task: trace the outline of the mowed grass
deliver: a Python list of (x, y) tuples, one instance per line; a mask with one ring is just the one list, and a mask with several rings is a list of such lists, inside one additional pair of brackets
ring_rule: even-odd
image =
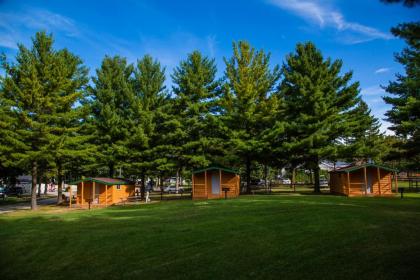
[(420, 274), (420, 196), (401, 200), (397, 198), (350, 198), (324, 195), (320, 196), (255, 195), (243, 196), (238, 199), (203, 201), (171, 201), (146, 205), (140, 205), (91, 210), (20, 212), (0, 216), (0, 279), (417, 279)]

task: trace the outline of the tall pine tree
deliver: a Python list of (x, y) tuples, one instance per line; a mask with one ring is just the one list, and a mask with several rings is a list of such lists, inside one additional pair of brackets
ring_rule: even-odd
[(405, 138), (400, 147), (400, 156), (409, 162), (408, 167), (417, 168), (420, 161), (420, 66), (420, 21), (413, 23), (407, 23), (401, 24), (391, 30), (394, 35), (403, 39), (407, 43), (407, 47), (399, 54), (396, 55), (396, 60), (404, 66), (405, 74), (396, 74), (396, 81), (390, 82), (385, 89), (393, 96), (387, 96), (383, 98), (387, 104), (392, 105), (392, 108), (386, 114), (387, 120), (393, 124), (390, 128), (399, 136)]
[(215, 102), (220, 88), (220, 82), (216, 80), (216, 76), (217, 68), (214, 60), (204, 56), (199, 51), (195, 51), (188, 55), (187, 59), (181, 62), (179, 66), (175, 68), (172, 78), (174, 83), (173, 90), (174, 97), (173, 104), (173, 110), (176, 121), (174, 123), (177, 127), (173, 134), (175, 142), (174, 144), (180, 144), (179, 149), (174, 151), (178, 153), (177, 160), (178, 169), (185, 168), (195, 168), (209, 165), (212, 160), (211, 156), (212, 150), (218, 148), (219, 142), (217, 137), (217, 123), (213, 114), (216, 106)]
[[(131, 167), (134, 172), (140, 172), (142, 179), (142, 197), (144, 194), (144, 186), (146, 175), (152, 175), (158, 169), (162, 168), (161, 164), (165, 159), (165, 154), (160, 150), (161, 140), (161, 128), (163, 109), (167, 99), (167, 93), (165, 89), (165, 70), (157, 60), (154, 60), (150, 55), (145, 55), (143, 58), (137, 61), (137, 66), (134, 73), (134, 89), (135, 97), (141, 105), (141, 109), (138, 113), (137, 119), (139, 120), (138, 124), (142, 127), (142, 133), (135, 135), (133, 140), (130, 144), (131, 153), (130, 157), (133, 163)], [(143, 141), (138, 141), (137, 136), (143, 137)]]
[[(377, 162), (381, 162), (384, 154), (383, 152), (387, 150), (383, 145), (384, 141), (384, 135), (380, 133), (380, 123), (378, 119), (373, 116), (367, 104), (362, 99), (357, 106), (349, 112), (349, 132), (346, 138), (346, 145), (343, 145), (342, 150), (345, 154), (346, 160), (366, 163), (370, 160)], [(341, 152), (340, 155), (344, 156)]]
[(92, 78), (94, 86), (89, 89), (92, 100), (92, 123), (94, 127), (94, 131), (93, 144), (97, 146), (97, 163), (99, 167), (106, 166), (109, 177), (114, 177), (116, 168), (128, 167), (126, 159), (130, 156), (129, 144), (136, 140), (141, 146), (146, 141), (142, 125), (138, 118), (141, 116), (141, 104), (138, 98), (136, 98), (133, 89), (133, 75), (134, 67), (127, 63), (126, 59), (118, 56), (112, 57), (107, 56), (103, 59), (101, 67), (96, 71), (96, 77)]
[(74, 114), (72, 108), (80, 98), (82, 88), (87, 82), (87, 70), (83, 67), (80, 59), (66, 50), (53, 50), (53, 37), (43, 32), (38, 32), (33, 39), (33, 45), (30, 50), (20, 44), (15, 64), (9, 64), (4, 57), (3, 64), (6, 73), (3, 84), (2, 96), (3, 102), (8, 105), (13, 118), (12, 127), (16, 136), (13, 142), (13, 151), (10, 156), (18, 165), (27, 170), (31, 170), (32, 182), (31, 209), (36, 209), (36, 188), (38, 175), (38, 166), (42, 163), (46, 165), (53, 165), (56, 161), (58, 148), (57, 143), (62, 141), (66, 137), (71, 137), (70, 133), (65, 127), (65, 122), (69, 120), (70, 115)]
[(314, 172), (315, 192), (320, 192), (319, 177), (319, 164), (322, 159), (333, 157), (337, 155), (337, 148), (350, 130), (349, 112), (359, 101), (359, 83), (349, 84), (352, 77), (351, 71), (341, 75), (342, 60), (331, 61), (331, 58), (324, 59), (320, 51), (311, 43), (299, 43), (296, 47), (296, 52), (288, 55), (282, 68), (284, 76), (280, 88), (285, 106), (285, 131), (287, 138), (283, 148), (294, 157), (300, 157)]
[(265, 54), (263, 50), (257, 51), (246, 42), (242, 41), (233, 44), (233, 56), (229, 59), (225, 59), (226, 68), (225, 75), (227, 81), (224, 87), (222, 99), (222, 114), (226, 127), (227, 136), (230, 141), (230, 147), (239, 158), (245, 163), (247, 188), (247, 192), (251, 192), (250, 191), (252, 161), (260, 159), (265, 146), (265, 142), (262, 133), (266, 130), (264, 126), (265, 118), (271, 114), (272, 104), (270, 97), (280, 76), (280, 71), (277, 65), (271, 71), (270, 64), (270, 54)]

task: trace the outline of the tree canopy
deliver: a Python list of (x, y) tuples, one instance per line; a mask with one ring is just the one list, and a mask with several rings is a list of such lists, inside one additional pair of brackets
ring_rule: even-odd
[[(161, 177), (185, 174), (194, 169), (214, 164), (236, 166), (244, 176), (249, 193), (252, 176), (261, 176), (262, 168), (266, 177), (270, 169), (305, 167), (315, 174), (315, 191), (319, 191), (319, 165), (322, 160), (365, 162), (369, 161), (382, 162), (392, 157), (410, 162), (412, 167), (419, 162), (419, 32), (419, 23), (405, 23), (391, 30), (395, 35), (405, 40), (407, 47), (395, 58), (404, 66), (405, 74), (399, 74), (385, 89), (393, 95), (383, 98), (393, 108), (385, 114), (397, 136), (387, 137), (380, 133), (380, 121), (372, 115), (369, 105), (360, 98), (359, 82), (353, 80), (352, 72), (342, 72), (343, 61), (324, 57), (319, 49), (311, 42), (297, 44), (295, 50), (287, 55), (281, 67), (271, 61), (270, 53), (256, 49), (245, 41), (233, 42), (232, 56), (224, 59), (224, 71), (219, 78), (216, 61), (198, 51), (190, 52), (170, 73), (172, 88), (167, 89), (166, 70), (157, 59), (145, 54), (134, 65), (121, 56), (106, 56), (89, 83), (88, 70), (81, 59), (66, 49), (54, 50), (52, 36), (40, 31), (33, 39), (31, 49), (20, 44), (16, 59), (12, 64), (4, 55), (1, 61), (5, 73), (0, 80), (0, 168), (3, 177), (13, 177), (30, 171), (33, 181), (33, 201), (38, 177), (54, 173), (59, 183), (59, 194), (65, 175), (73, 177), (104, 175), (111, 177), (120, 176), (141, 179), (143, 187), (147, 176)], [(390, 145), (399, 145), (391, 152)]]

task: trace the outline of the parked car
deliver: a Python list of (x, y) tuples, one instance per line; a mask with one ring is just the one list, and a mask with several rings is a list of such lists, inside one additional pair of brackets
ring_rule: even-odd
[[(171, 185), (165, 188), (164, 189), (163, 191), (167, 193), (177, 193), (177, 190), (175, 185)], [(183, 193), (184, 191), (185, 190), (181, 187), (178, 187), (178, 193)]]
[(262, 179), (252, 179), (250, 183), (253, 186), (261, 187), (265, 185), (265, 181)]
[(5, 193), (9, 196), (16, 196), (20, 197), (23, 193), (23, 188), (21, 187), (8, 187), (6, 188), (5, 189)]
[(6, 191), (4, 187), (0, 186), (0, 198), (4, 199), (8, 197), (7, 196)]
[(286, 178), (284, 179), (283, 180), (282, 178), (281, 183), (285, 185), (290, 185), (291, 184), (291, 180)]
[(329, 182), (328, 181), (327, 179), (320, 179), (320, 187), (328, 187)]

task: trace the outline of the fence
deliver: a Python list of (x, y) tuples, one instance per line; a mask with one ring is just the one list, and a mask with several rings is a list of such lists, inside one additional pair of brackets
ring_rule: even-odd
[[(295, 183), (293, 187), (291, 184), (282, 184), (278, 182), (270, 182), (267, 186), (263, 185), (251, 185), (251, 194), (280, 194), (295, 193), (293, 192), (300, 193), (313, 193), (314, 189), (314, 185), (306, 183)], [(241, 188), (241, 194), (247, 193), (246, 186), (242, 181)], [(329, 186), (320, 186), (322, 192), (330, 192)]]
[(420, 177), (418, 176), (414, 176), (410, 177), (406, 176), (398, 176), (398, 184), (399, 188), (404, 188), (404, 191), (407, 192), (420, 192)]

